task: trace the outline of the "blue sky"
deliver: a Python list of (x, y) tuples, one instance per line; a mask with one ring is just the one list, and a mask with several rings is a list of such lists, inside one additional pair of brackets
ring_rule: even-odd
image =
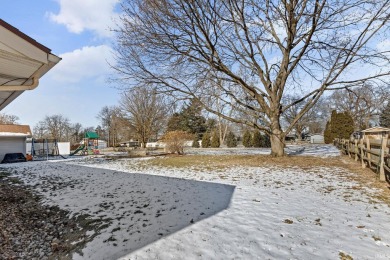
[(58, 64), (41, 79), (39, 87), (32, 91), (26, 91), (0, 112), (19, 116), (19, 124), (29, 124), (32, 128), (47, 115), (60, 114), (70, 119), (71, 123), (81, 123), (84, 127), (97, 126), (100, 121), (95, 117), (103, 106), (116, 105), (119, 97), (117, 89), (107, 81), (113, 71), (109, 67), (108, 62), (113, 63), (111, 46), (115, 40), (109, 28), (115, 27), (115, 20), (118, 16), (119, 0), (41, 0), (37, 1), (25, 0), (16, 0), (12, 1), (0, 0), (2, 9), (1, 18), (18, 29), (52, 50), (52, 53), (62, 58), (62, 61)]

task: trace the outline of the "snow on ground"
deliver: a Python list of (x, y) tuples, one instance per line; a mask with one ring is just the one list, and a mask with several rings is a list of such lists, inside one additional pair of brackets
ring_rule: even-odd
[[(297, 167), (251, 167), (237, 166), (224, 169), (211, 169), (199, 167), (179, 168), (167, 168), (152, 166), (145, 168), (145, 159), (123, 159), (110, 161), (91, 157), (80, 160), (36, 162), (5, 165), (45, 197), (45, 203), (59, 206), (76, 214), (89, 214), (95, 218), (104, 219), (108, 224), (82, 251), (83, 255), (75, 254), (73, 259), (339, 259), (341, 254), (349, 255), (355, 259), (390, 259), (390, 226), (388, 222), (390, 212), (388, 206), (380, 202), (373, 203), (368, 194), (376, 191), (357, 188), (358, 184), (346, 178), (353, 173), (341, 168), (315, 167), (308, 170)], [(326, 156), (333, 156), (339, 152), (330, 146), (312, 146), (303, 147), (287, 147), (297, 154), (308, 154)], [(236, 149), (237, 153), (244, 154), (246, 149)]]
[[(245, 148), (239, 147), (237, 148), (190, 148), (186, 150), (186, 154), (197, 155), (256, 155), (260, 154), (263, 155), (267, 155), (271, 153), (271, 148)], [(285, 150), (287, 154), (291, 155), (310, 156), (328, 157), (332, 157), (340, 155), (340, 151), (336, 147), (328, 145), (294, 145), (292, 144), (287, 146)]]

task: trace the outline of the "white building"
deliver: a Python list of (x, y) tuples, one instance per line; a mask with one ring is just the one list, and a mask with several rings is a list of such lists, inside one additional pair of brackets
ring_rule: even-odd
[(26, 156), (26, 139), (31, 136), (31, 131), (29, 125), (0, 125), (0, 163), (3, 159), (6, 153), (22, 153)]
[(310, 136), (310, 143), (315, 144), (323, 144), (324, 142), (324, 136), (322, 135), (317, 134)]

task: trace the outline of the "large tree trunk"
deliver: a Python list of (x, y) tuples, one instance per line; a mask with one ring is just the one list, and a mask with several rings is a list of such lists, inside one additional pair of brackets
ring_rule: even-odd
[(285, 155), (284, 151), (285, 143), (285, 134), (281, 129), (280, 124), (278, 119), (274, 119), (276, 120), (272, 120), (271, 127), (271, 134), (270, 138), (271, 144), (271, 156), (280, 157), (284, 156)]

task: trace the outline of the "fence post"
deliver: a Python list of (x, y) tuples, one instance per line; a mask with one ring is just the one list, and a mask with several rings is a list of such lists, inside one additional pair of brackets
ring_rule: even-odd
[(385, 154), (387, 151), (387, 149), (388, 135), (386, 135), (382, 137), (381, 151), (380, 158), (380, 163), (379, 167), (380, 167), (379, 173), (380, 181), (386, 181), (385, 173), (384, 168), (384, 163)]
[(366, 168), (366, 166), (364, 162), (364, 147), (365, 149), (364, 144), (364, 137), (360, 139), (360, 144), (361, 160), (362, 168)]
[(371, 152), (370, 154), (371, 148), (370, 141), (368, 137), (365, 139), (367, 140), (366, 145), (367, 143), (367, 148), (366, 146), (367, 152), (366, 151), (367, 155), (368, 163), (370, 170), (372, 166), (371, 163)]
[(358, 151), (359, 153), (357, 139), (355, 139), (354, 142), (355, 157), (355, 161), (359, 160), (358, 159)]
[(346, 146), (349, 158), (351, 158), (350, 148), (351, 144), (350, 140), (346, 140)]

